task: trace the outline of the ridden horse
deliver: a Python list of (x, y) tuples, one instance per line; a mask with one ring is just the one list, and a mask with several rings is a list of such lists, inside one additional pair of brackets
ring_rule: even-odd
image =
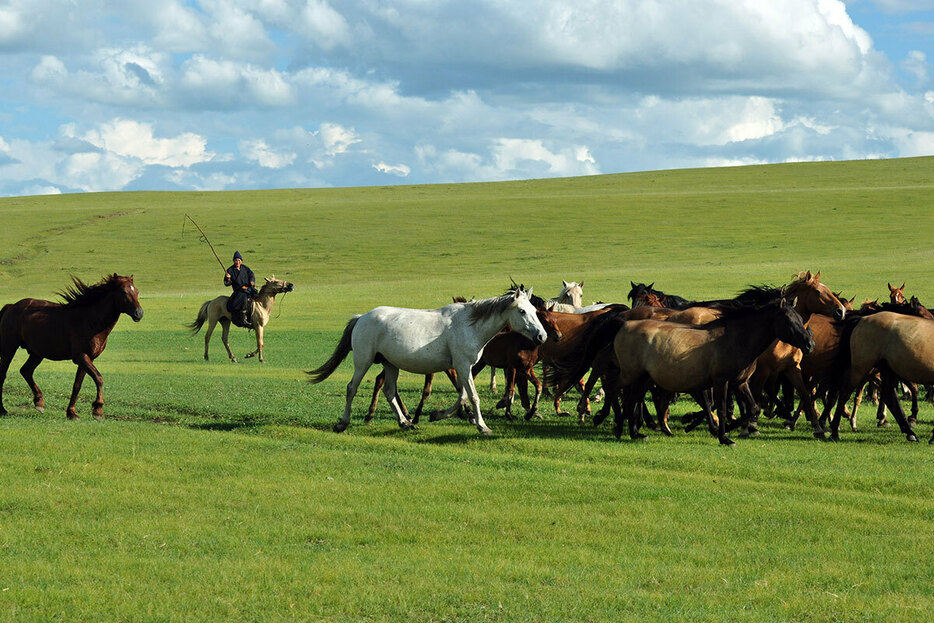
[(90, 375), (97, 387), (97, 395), (92, 404), (92, 415), (98, 419), (103, 418), (103, 379), (92, 362), (104, 351), (107, 339), (122, 312), (138, 323), (143, 315), (133, 277), (113, 274), (90, 286), (72, 275), (73, 286), (59, 293), (64, 302), (60, 303), (37, 299), (27, 298), (4, 306), (0, 312), (0, 415), (7, 415), (2, 403), (2, 389), (9, 366), (17, 349), (23, 347), (30, 355), (20, 371), (33, 393), (34, 407), (42, 413), (45, 406), (43, 394), (35, 382), (33, 372), (43, 359), (72, 360), (78, 367), (66, 415), (70, 419), (78, 419), (75, 405), (85, 375)]
[[(886, 311), (882, 311), (871, 315), (853, 318), (844, 329), (841, 339), (840, 360), (841, 378), (836, 407), (831, 424), (831, 440), (838, 440), (839, 421), (848, 397), (855, 387), (871, 373), (877, 367), (881, 374), (881, 398), (892, 413), (909, 441), (917, 441), (917, 437), (906, 419), (896, 392), (896, 385), (899, 380), (926, 384), (934, 383), (934, 320)], [(934, 445), (934, 434), (930, 441)]]
[[(294, 284), (278, 279), (274, 275), (265, 279), (265, 283), (253, 301), (250, 317), (252, 325), (255, 330), (257, 346), (255, 350), (244, 357), (250, 358), (258, 354), (258, 358), (261, 363), (265, 362), (263, 355), (264, 339), (264, 329), (270, 318), (276, 295), (294, 291)], [(228, 341), (230, 325), (232, 321), (230, 313), (227, 309), (228, 296), (224, 295), (205, 302), (201, 307), (195, 320), (186, 326), (192, 331), (192, 335), (197, 334), (203, 325), (208, 321), (208, 328), (205, 334), (204, 360), (209, 361), (208, 349), (211, 337), (217, 323), (221, 323), (222, 331), (222, 341), (227, 351), (230, 361), (236, 363), (236, 359), (231, 351)]]
[(353, 350), (354, 374), (347, 386), (344, 415), (333, 428), (337, 432), (345, 431), (349, 424), (352, 402), (363, 376), (373, 363), (381, 363), (386, 374), (383, 392), (395, 413), (400, 427), (411, 430), (412, 423), (402, 410), (397, 399), (397, 380), (400, 369), (423, 374), (455, 369), (460, 396), (453, 406), (443, 411), (430, 414), (431, 421), (450, 417), (462, 407), (472, 408), (474, 422), (481, 433), (487, 434), (491, 432), (483, 420), (471, 370), (479, 359), (483, 346), (507, 325), (539, 344), (545, 342), (547, 336), (529, 299), (532, 291), (519, 287), (499, 297), (464, 303), (454, 303), (435, 310), (423, 310), (382, 306), (350, 319), (329, 361), (309, 373), (311, 383), (319, 383), (332, 374), (349, 353)]

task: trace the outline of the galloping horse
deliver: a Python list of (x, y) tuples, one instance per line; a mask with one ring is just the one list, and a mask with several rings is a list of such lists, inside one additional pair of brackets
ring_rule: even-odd
[[(261, 363), (265, 362), (263, 355), (264, 339), (264, 328), (268, 323), (275, 300), (277, 294), (290, 292), (294, 291), (294, 284), (278, 279), (274, 275), (265, 279), (265, 283), (252, 304), (251, 323), (255, 329), (257, 346), (255, 350), (244, 357), (250, 358), (258, 354), (258, 358)], [(231, 351), (228, 341), (231, 317), (226, 305), (229, 297), (224, 295), (205, 302), (201, 307), (195, 320), (187, 326), (192, 330), (192, 335), (197, 334), (206, 321), (209, 326), (205, 334), (204, 360), (209, 361), (208, 349), (211, 337), (217, 323), (220, 322), (222, 329), (222, 341), (227, 351), (230, 361), (236, 363), (236, 359)]]
[(488, 341), (507, 325), (541, 345), (547, 336), (529, 300), (532, 292), (519, 287), (502, 296), (478, 301), (451, 304), (436, 310), (424, 310), (390, 307), (378, 307), (361, 316), (353, 316), (347, 324), (340, 340), (329, 360), (309, 373), (311, 383), (318, 383), (329, 377), (352, 350), (354, 363), (353, 377), (347, 386), (344, 415), (333, 428), (337, 432), (345, 431), (349, 424), (352, 402), (364, 375), (373, 363), (382, 363), (385, 374), (384, 395), (396, 414), (399, 426), (404, 429), (412, 429), (412, 423), (402, 410), (397, 399), (397, 378), (400, 370), (426, 374), (451, 369), (455, 370), (459, 387), (459, 399), (453, 406), (443, 412), (431, 414), (430, 421), (451, 417), (462, 406), (472, 408), (474, 421), (479, 431), (484, 434), (491, 433), (481, 415), (479, 401), (471, 371)]
[(84, 376), (89, 374), (97, 386), (97, 395), (92, 405), (92, 415), (98, 419), (103, 418), (103, 379), (92, 362), (104, 351), (107, 339), (122, 312), (138, 322), (144, 317), (132, 275), (128, 277), (114, 274), (93, 285), (89, 285), (72, 276), (73, 285), (60, 293), (64, 303), (28, 298), (4, 306), (0, 312), (0, 415), (7, 415), (2, 403), (2, 389), (9, 366), (17, 349), (23, 346), (30, 355), (20, 371), (33, 393), (35, 408), (42, 412), (45, 406), (43, 394), (33, 379), (33, 372), (44, 358), (55, 360), (72, 360), (78, 367), (66, 415), (70, 419), (78, 419), (75, 406)]
[[(642, 437), (638, 430), (641, 420), (635, 406), (641, 403), (650, 382), (669, 392), (690, 393), (708, 415), (708, 423), (712, 432), (717, 428), (717, 436), (721, 444), (730, 445), (734, 443), (726, 436), (728, 384), (745, 377), (758, 356), (776, 339), (792, 344), (806, 352), (814, 345), (798, 313), (784, 300), (764, 306), (739, 306), (722, 310), (720, 319), (703, 325), (693, 326), (655, 320), (625, 321), (613, 341), (616, 358), (620, 368), (620, 385), (623, 389), (624, 402), (622, 412), (616, 407), (615, 435), (621, 436), (623, 418), (628, 418), (630, 436), (634, 439)], [(711, 408), (705, 390), (712, 387), (719, 392), (718, 424), (714, 422)]]
[[(838, 440), (839, 421), (846, 402), (853, 389), (877, 367), (881, 373), (881, 398), (892, 413), (909, 441), (917, 441), (917, 437), (906, 419), (896, 392), (897, 381), (927, 384), (934, 383), (934, 320), (884, 311), (866, 317), (854, 318), (845, 330), (841, 342), (841, 353), (845, 366), (836, 408), (831, 424), (831, 440)], [(934, 434), (930, 442), (934, 445)]]

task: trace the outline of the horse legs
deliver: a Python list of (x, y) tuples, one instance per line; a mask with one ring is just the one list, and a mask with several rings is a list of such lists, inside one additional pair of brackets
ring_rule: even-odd
[(79, 357), (75, 362), (79, 367), (84, 367), (88, 375), (90, 375), (96, 386), (97, 392), (96, 398), (92, 403), (92, 414), (94, 418), (99, 420), (103, 419), (103, 380), (101, 375), (94, 365), (90, 356), (85, 354)]
[(672, 392), (663, 389), (655, 385), (650, 391), (652, 395), (654, 405), (658, 419), (659, 429), (667, 436), (674, 436), (669, 426), (668, 422), (671, 400), (673, 396)]
[(909, 424), (913, 426), (917, 423), (918, 408), (918, 394), (919, 396), (918, 385), (915, 383), (907, 383), (908, 390), (911, 397), (912, 403), (911, 414), (907, 420)]
[(491, 393), (496, 394), (497, 392), (497, 387), (496, 378), (495, 367), (491, 366), (490, 369), (490, 379), (489, 388)]
[(471, 405), (475, 425), (480, 433), (490, 435), (491, 431), (486, 425), (481, 414), (479, 397), (476, 390), (473, 376), (471, 373), (471, 365), (469, 362), (456, 368), (457, 378), (460, 385), (460, 394), (462, 404)]
[[(527, 375), (528, 379), (531, 380), (535, 388), (535, 396), (525, 415), (525, 419), (529, 420), (535, 417), (540, 417), (538, 413), (538, 405), (543, 389), (543, 384), (536, 376), (533, 368), (529, 368)], [(525, 383), (523, 386), (523, 393), (525, 393)]]
[(0, 355), (0, 416), (9, 415), (3, 405), (2, 396), (2, 391), (9, 366), (15, 353), (15, 349), (14, 352), (8, 355)]
[(45, 406), (43, 394), (33, 378), (33, 372), (42, 360), (42, 357), (31, 353), (29, 357), (20, 370), (21, 374), (34, 394), (34, 407), (42, 414), (45, 410)]
[(384, 382), (383, 392), (392, 409), (396, 415), (400, 427), (404, 430), (411, 430), (414, 426), (400, 406), (401, 402), (398, 397), (397, 384), (400, 369), (387, 362), (383, 364)]
[(350, 422), (351, 406), (360, 384), (366, 372), (372, 364), (372, 359), (366, 360), (362, 358), (358, 360), (355, 356), (354, 365), (354, 373), (346, 389), (346, 399), (345, 410), (342, 417), (333, 427), (334, 432), (342, 432), (346, 430)]
[(230, 321), (225, 318), (220, 318), (219, 321), (222, 327), (222, 341), (225, 347), (231, 362), (236, 363), (237, 361), (230, 348), (228, 339), (230, 328)]
[(371, 402), (364, 420), (364, 423), (370, 423), (374, 416), (378, 401), (379, 394), (384, 384), (385, 372), (381, 371), (377, 376), (374, 382), (374, 387)]
[[(413, 425), (418, 423), (425, 404), (431, 394), (433, 381), (433, 373), (425, 374), (425, 378), (420, 401), (412, 419)], [(399, 396), (400, 405), (402, 408), (407, 417), (408, 413)]]
[(727, 435), (726, 429), (727, 429), (728, 408), (729, 398), (729, 383), (725, 382), (720, 386), (715, 386), (715, 396), (719, 398), (718, 411), (718, 439), (720, 444), (729, 446), (736, 445)]
[(245, 354), (245, 359), (251, 358), (257, 355), (260, 363), (266, 363), (263, 356), (264, 338), (264, 332), (263, 327), (258, 325), (255, 328), (257, 347), (254, 351), (246, 355)]
[(917, 442), (918, 438), (907, 421), (900, 403), (897, 388), (899, 380), (886, 363), (880, 364), (881, 378), (881, 386), (880, 393), (882, 398), (895, 418), (902, 432), (907, 435), (907, 440), (913, 442)]

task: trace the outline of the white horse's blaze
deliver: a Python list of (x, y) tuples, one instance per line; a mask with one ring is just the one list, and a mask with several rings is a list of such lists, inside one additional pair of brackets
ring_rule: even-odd
[(355, 373), (347, 387), (345, 412), (335, 428), (342, 431), (349, 424), (352, 401), (365, 374), (379, 354), (385, 374), (383, 392), (395, 413), (401, 427), (410, 428), (411, 424), (396, 400), (398, 374), (401, 369), (422, 375), (452, 369), (456, 370), (459, 387), (459, 399), (452, 407), (430, 419), (434, 420), (452, 416), (461, 404), (471, 407), (478, 430), (485, 433), (490, 432), (483, 420), (471, 370), (487, 342), (507, 325), (540, 344), (548, 337), (529, 299), (531, 292), (518, 289), (501, 297), (464, 303), (454, 303), (438, 309), (426, 310), (391, 307), (378, 307), (358, 318), (353, 328), (351, 338)]

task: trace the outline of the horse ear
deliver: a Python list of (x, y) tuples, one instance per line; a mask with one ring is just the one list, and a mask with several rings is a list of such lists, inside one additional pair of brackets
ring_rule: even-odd
[(582, 281), (578, 284), (580, 288), (583, 288), (584, 284), (584, 281)]
[(530, 300), (531, 299), (533, 291), (533, 289), (531, 286), (527, 292), (527, 295)]
[(821, 271), (819, 270), (814, 276), (815, 280), (819, 281), (821, 276)]
[(270, 283), (271, 279), (267, 277), (268, 278), (264, 278), (264, 279), (266, 283)]
[(648, 289), (653, 289), (654, 287), (654, 283), (653, 281), (650, 285), (649, 283)]
[(792, 301), (791, 303), (791, 307), (796, 308), (798, 299), (797, 295)]
[(631, 281), (630, 284), (631, 282), (631, 288), (634, 289), (635, 289), (636, 285), (635, 283)]
[(892, 292), (896, 289), (891, 285), (892, 284), (887, 282), (887, 287), (889, 288), (890, 292)]
[(569, 285), (568, 281), (562, 280), (563, 288), (567, 288)]
[(900, 286), (899, 290), (904, 290), (906, 284), (904, 282), (901, 287)]

